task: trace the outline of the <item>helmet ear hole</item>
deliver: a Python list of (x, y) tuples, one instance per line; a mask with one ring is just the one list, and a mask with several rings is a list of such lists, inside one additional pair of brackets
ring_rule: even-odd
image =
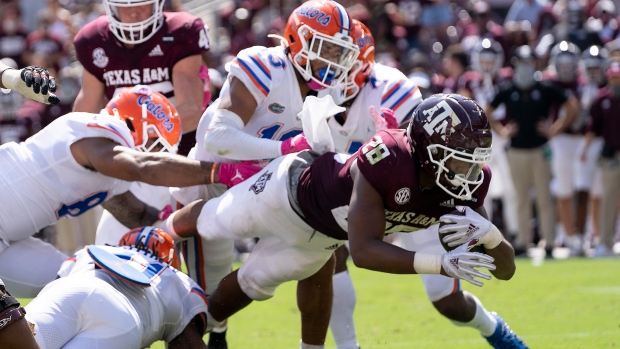
[(128, 118), (129, 119), (125, 119), (126, 124), (130, 131), (135, 132), (135, 129), (131, 120)]

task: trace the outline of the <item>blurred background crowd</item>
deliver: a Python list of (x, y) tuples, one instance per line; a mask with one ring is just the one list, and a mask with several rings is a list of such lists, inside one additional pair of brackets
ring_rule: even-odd
[[(560, 88), (572, 89), (579, 105), (578, 118), (584, 136), (591, 106), (597, 93), (586, 93), (586, 86), (603, 87), (607, 82), (605, 75), (609, 63), (620, 54), (619, 2), (610, 0), (514, 0), (354, 0), (338, 1), (346, 7), (352, 17), (366, 23), (374, 37), (376, 61), (399, 69), (419, 86), (425, 97), (433, 93), (451, 92), (469, 95), (485, 106), (491, 102), (504, 80), (512, 80), (514, 66), (518, 60), (516, 49), (523, 46), (530, 47), (534, 79), (557, 82)], [(0, 144), (10, 141), (23, 141), (59, 116), (70, 111), (72, 103), (79, 90), (82, 69), (75, 57), (73, 38), (81, 26), (106, 13), (98, 0), (1, 0), (0, 5), (0, 57), (5, 63), (17, 67), (36, 65), (46, 67), (58, 80), (61, 105), (49, 106), (25, 100), (19, 94), (3, 91), (0, 95)], [(242, 49), (256, 45), (275, 46), (280, 42), (267, 34), (282, 34), (288, 15), (303, 1), (281, 0), (167, 0), (166, 11), (187, 11), (201, 18), (209, 26), (210, 44), (209, 70), (213, 100), (226, 77), (225, 65)], [(556, 222), (553, 242), (547, 241), (547, 249), (566, 246), (572, 255), (596, 254), (593, 248), (597, 245), (600, 228), (595, 210), (600, 206), (601, 184), (592, 174), (592, 183), (583, 188), (576, 188), (568, 200), (560, 198), (572, 208), (567, 212), (557, 209), (552, 210)], [(532, 206), (532, 227), (523, 227), (514, 208), (515, 192), (525, 191), (531, 194), (533, 204), (537, 189), (515, 187), (508, 177), (498, 175), (504, 182), (491, 188), (487, 211), (492, 212), (494, 222), (504, 231), (516, 238), (520, 231), (531, 228), (534, 235), (531, 241), (518, 240), (517, 253), (523, 253), (542, 237), (539, 227), (540, 207)], [(549, 182), (554, 202), (558, 202), (554, 182), (558, 179), (555, 172)], [(598, 252), (600, 256), (611, 254), (609, 250)], [(88, 241), (74, 241), (78, 247)], [(548, 117), (552, 120), (554, 111), (549, 111)], [(75, 248), (66, 246), (67, 253)], [(495, 113), (507, 112), (496, 108)], [(502, 147), (510, 144), (497, 142)], [(549, 149), (549, 160), (554, 156)], [(580, 161), (578, 157), (568, 161)]]

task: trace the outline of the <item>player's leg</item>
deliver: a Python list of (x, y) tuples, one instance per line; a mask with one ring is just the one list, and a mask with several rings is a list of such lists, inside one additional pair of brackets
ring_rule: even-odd
[(600, 245), (596, 251), (595, 256), (602, 257), (614, 255), (612, 254), (614, 234), (615, 236), (618, 208), (618, 196), (620, 193), (620, 167), (618, 164), (618, 158), (612, 159), (603, 159), (601, 166), (601, 177), (602, 185), (604, 189), (602, 194), (600, 218), (601, 226), (601, 238)]
[(532, 209), (531, 205), (530, 192), (532, 181), (532, 171), (526, 171), (525, 169), (531, 168), (529, 151), (511, 148), (507, 149), (507, 157), (510, 169), (510, 174), (512, 179), (516, 195), (518, 223), (518, 233), (514, 247), (515, 251), (515, 255), (524, 255), (528, 246), (533, 240), (533, 233), (531, 227), (531, 223)]
[(549, 143), (551, 147), (553, 155), (551, 161), (551, 165), (555, 183), (555, 188), (556, 204), (558, 215), (558, 219), (562, 227), (565, 234), (565, 244), (569, 247), (571, 256), (578, 256), (581, 249), (579, 237), (575, 233), (574, 228), (575, 220), (573, 207), (575, 168), (576, 160), (577, 145), (573, 136), (566, 134), (562, 134), (553, 138)]
[(334, 274), (334, 270), (335, 260), (332, 256), (318, 271), (311, 276), (302, 280), (298, 281), (297, 290), (297, 304), (301, 314), (302, 334), (301, 349), (319, 347), (323, 347), (329, 325), (332, 308), (333, 290), (332, 278)]
[(555, 216), (552, 197), (550, 189), (550, 183), (552, 178), (551, 167), (549, 160), (546, 156), (544, 146), (532, 154), (532, 162), (528, 165), (534, 170), (533, 179), (534, 185), (536, 192), (536, 208), (538, 215), (539, 228), (542, 236), (546, 241), (545, 249), (548, 257), (550, 257), (554, 242), (555, 236)]
[(347, 261), (349, 254), (347, 246), (343, 245), (337, 249), (335, 253), (336, 259), (335, 271), (332, 279), (333, 287), (333, 299), (329, 326), (337, 349), (355, 349), (359, 347), (357, 340), (353, 315), (356, 303), (356, 295), (351, 276), (347, 268)]
[(56, 278), (60, 265), (69, 257), (59, 251), (52, 245), (32, 237), (29, 237), (20, 241), (12, 242), (8, 247), (4, 244), (0, 243), (0, 277), (13, 296), (19, 298), (34, 298), (44, 286)]

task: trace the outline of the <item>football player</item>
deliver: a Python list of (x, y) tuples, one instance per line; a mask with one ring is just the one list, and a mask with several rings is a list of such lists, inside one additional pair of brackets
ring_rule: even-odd
[[(241, 51), (228, 66), (229, 74), (220, 94), (220, 98), (209, 107), (203, 116), (197, 130), (197, 143), (194, 155), (196, 159), (212, 161), (227, 161), (272, 159), (293, 152), (309, 148), (302, 131), (302, 123), (297, 115), (302, 109), (306, 96), (316, 96), (319, 91), (335, 87), (346, 79), (347, 73), (354, 63), (359, 51), (351, 36), (352, 22), (344, 7), (333, 1), (324, 0), (314, 1), (304, 3), (292, 12), (287, 22), (281, 46), (269, 47), (255, 46)], [(189, 274), (210, 294), (224, 276), (230, 272), (233, 255), (233, 242), (222, 239), (204, 245), (199, 237), (183, 243)], [(327, 303), (325, 308), (307, 306), (302, 309), (302, 344), (323, 344), (327, 330), (331, 304)], [(220, 195), (226, 188), (219, 186), (210, 186), (193, 191), (175, 192), (175, 197), (184, 205), (200, 198), (207, 199)], [(308, 291), (301, 294), (308, 299), (300, 304), (320, 304), (313, 299), (322, 296)], [(301, 281), (299, 288), (312, 287), (312, 277)], [(330, 261), (321, 272), (331, 275), (333, 266)], [(331, 300), (331, 286), (320, 289), (330, 293), (324, 296)], [(220, 328), (220, 333), (225, 333), (225, 328)]]
[[(489, 269), (497, 279), (509, 280), (515, 273), (514, 251), (498, 229), (487, 219), (483, 204), (492, 173), (484, 164), (490, 157), (492, 136), (487, 118), (481, 107), (472, 100), (458, 95), (434, 95), (421, 103), (416, 109), (407, 130), (394, 129), (380, 132), (351, 156), (330, 152), (320, 156), (306, 151), (278, 158), (270, 163), (260, 172), (217, 198), (193, 202), (170, 216), (165, 223), (175, 238), (198, 234), (207, 240), (259, 237), (259, 241), (242, 267), (224, 278), (210, 298), (208, 329), (255, 301), (271, 298), (277, 287), (287, 281), (304, 279), (323, 267), (333, 251), (348, 239), (352, 258), (356, 266), (381, 272), (403, 274), (440, 274), (481, 286), (482, 280), (492, 277), (476, 268)], [(479, 301), (471, 294), (456, 291), (453, 296), (460, 299), (461, 307), (449, 316), (458, 325), (475, 325), (494, 348), (528, 348), (497, 314), (484, 311)], [(395, 232), (412, 232), (418, 247), (415, 253), (383, 241), (384, 235)], [(487, 254), (466, 252), (472, 245), (482, 245)], [(457, 249), (445, 252), (439, 237)], [(435, 302), (441, 312), (450, 308), (445, 302)], [(450, 214), (456, 206), (462, 214)], [(454, 279), (453, 288), (461, 285)], [(453, 292), (450, 288), (441, 299)], [(447, 224), (439, 229), (440, 220)]]
[[(17, 70), (0, 61), (0, 88), (5, 89), (13, 89), (26, 96), (33, 99), (46, 104), (58, 104), (60, 101), (54, 93), (57, 87), (54, 77), (49, 75), (48, 71), (39, 67), (29, 67)], [(4, 282), (0, 279), (0, 330), (0, 343), (3, 348), (10, 349), (38, 349), (39, 347), (34, 338), (32, 328), (24, 317), (25, 312), (18, 301), (13, 297), (5, 287)]]
[(204, 98), (203, 81), (199, 75), (204, 57), (209, 49), (208, 28), (204, 25), (201, 19), (185, 12), (163, 12), (165, 0), (104, 0), (103, 5), (107, 14), (82, 27), (76, 35), (74, 41), (77, 58), (84, 68), (82, 79), (82, 87), (75, 101), (73, 110), (97, 113), (121, 88), (142, 84), (147, 85), (169, 98), (176, 107), (182, 122), (183, 142), (180, 147), (180, 154), (187, 154), (194, 142), (194, 133), (187, 134), (196, 129), (203, 107)]
[[(571, 256), (583, 256), (585, 252), (583, 248), (583, 235), (585, 231), (588, 201), (589, 196), (588, 191), (593, 173), (586, 168), (584, 163), (579, 161), (579, 151), (583, 145), (587, 120), (589, 116), (589, 108), (587, 109), (580, 103), (583, 99), (584, 79), (579, 76), (579, 64), (581, 52), (575, 44), (567, 41), (562, 41), (551, 48), (549, 69), (551, 73), (550, 79), (575, 95), (580, 104), (576, 120), (560, 134), (549, 141), (553, 155), (551, 160), (553, 173), (555, 180), (555, 192), (558, 217), (565, 234), (564, 242), (569, 249)], [(562, 117), (556, 107), (554, 118)], [(577, 199), (573, 205), (573, 198)]]
[[(101, 203), (122, 223), (131, 228), (156, 222), (159, 218), (157, 210), (137, 199), (128, 189), (133, 180), (161, 186), (186, 186), (218, 182), (224, 183), (239, 171), (243, 174), (245, 165), (213, 164), (189, 159), (173, 154), (146, 151), (160, 147), (169, 148), (177, 146), (181, 130), (179, 118), (172, 104), (162, 95), (139, 85), (120, 94), (107, 105), (112, 115), (71, 112), (62, 116), (23, 143), (10, 142), (0, 146), (0, 191), (4, 193), (0, 197), (0, 276), (17, 297), (33, 297), (46, 284), (54, 279), (58, 268), (67, 257), (51, 245), (31, 236), (42, 228), (54, 224), (62, 217), (76, 217)], [(127, 105), (132, 103), (141, 107), (127, 110)], [(118, 114), (124, 110), (131, 114)]]
[[(28, 320), (34, 324), (35, 337), (41, 348), (146, 348), (159, 339), (165, 341), (168, 348), (207, 348), (202, 339), (206, 325), (207, 299), (202, 289), (186, 275), (171, 266), (175, 253), (173, 240), (163, 230), (152, 227), (141, 227), (127, 232), (115, 246), (88, 246), (78, 251), (62, 265), (57, 279), (49, 284), (26, 307)], [(141, 271), (137, 277), (131, 273), (132, 269), (137, 273), (138, 267)]]
[[(327, 121), (336, 152), (353, 154), (376, 133), (387, 128), (396, 128), (400, 125), (405, 125), (411, 116), (415, 107), (421, 102), (422, 98), (419, 88), (401, 72), (394, 68), (375, 62), (375, 52), (374, 39), (370, 31), (363, 23), (353, 19), (354, 28), (353, 35), (354, 43), (358, 45), (360, 52), (343, 88), (329, 90), (334, 100), (343, 102), (339, 105), (347, 109)], [(334, 291), (330, 323), (330, 329), (338, 349), (358, 349), (353, 315), (356, 299), (355, 290), (346, 263), (349, 254), (346, 246), (341, 246), (336, 251), (336, 265), (333, 280)]]

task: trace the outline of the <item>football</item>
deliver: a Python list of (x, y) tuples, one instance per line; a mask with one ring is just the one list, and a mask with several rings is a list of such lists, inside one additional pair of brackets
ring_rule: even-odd
[[(475, 246), (468, 248), (469, 253), (470, 252), (474, 252), (485, 253), (486, 255), (486, 251), (483, 246)], [(458, 246), (451, 247), (447, 244), (442, 241), (442, 239), (443, 235), (439, 234), (439, 239), (441, 244), (446, 251), (451, 251), (458, 247)], [(465, 214), (461, 211), (459, 210), (455, 210), (453, 211), (448, 214), (464, 216), (463, 215)], [(448, 225), (451, 223), (446, 223), (440, 222), (439, 224), (439, 228), (440, 228), (446, 225)], [(475, 241), (471, 241), (470, 244), (474, 244), (477, 242)]]

